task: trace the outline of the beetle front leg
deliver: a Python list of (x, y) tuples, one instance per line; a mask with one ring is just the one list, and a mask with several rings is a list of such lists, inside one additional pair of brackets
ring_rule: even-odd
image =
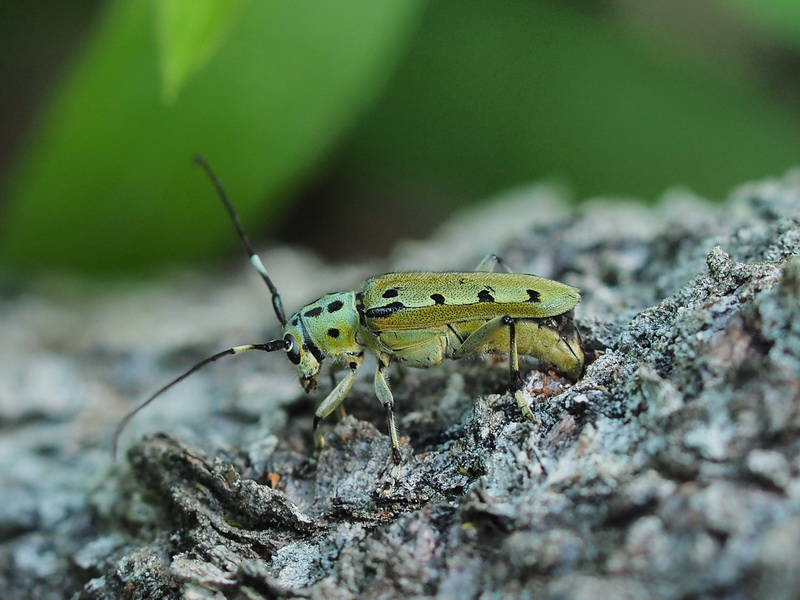
[(321, 421), (339, 407), (349, 392), (355, 380), (356, 374), (363, 361), (363, 353), (361, 354), (349, 356), (347, 366), (349, 370), (346, 374), (320, 404), (316, 409), (313, 424), (313, 434), (315, 446), (317, 450), (321, 450), (324, 446), (324, 439), (319, 429), (319, 425)]
[(385, 355), (378, 356), (378, 365), (375, 376), (375, 389), (377, 397), (383, 405), (386, 411), (387, 422), (392, 448), (392, 458), (397, 465), (401, 462), (400, 450), (400, 446), (393, 409), (394, 401), (384, 372), (389, 365), (389, 358)]

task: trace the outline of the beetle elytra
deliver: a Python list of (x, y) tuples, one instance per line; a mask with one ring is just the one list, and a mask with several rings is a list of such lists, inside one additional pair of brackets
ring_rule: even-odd
[(439, 364), (444, 360), (483, 354), (508, 355), (511, 390), (522, 413), (533, 421), (533, 415), (525, 397), (519, 366), (519, 354), (536, 358), (542, 367), (552, 369), (575, 381), (583, 373), (584, 355), (579, 334), (571, 313), (580, 299), (578, 289), (534, 275), (492, 271), (497, 264), (505, 264), (495, 255), (488, 256), (474, 272), (405, 272), (384, 274), (368, 279), (360, 291), (330, 293), (307, 305), (287, 319), (278, 291), (251, 245), (219, 179), (202, 157), (194, 160), (207, 173), (227, 211), (250, 260), (270, 290), (273, 308), (282, 329), (282, 337), (269, 342), (236, 346), (210, 356), (155, 392), (120, 421), (114, 436), (114, 453), (120, 434), (132, 417), (171, 387), (220, 357), (256, 350), (267, 352), (284, 351), (296, 370), (305, 392), (313, 392), (324, 359), (345, 364), (346, 372), (315, 410), (313, 426), (315, 444), (319, 449), (325, 444), (319, 428), (320, 421), (340, 406), (350, 390), (367, 351), (378, 360), (374, 380), (375, 393), (385, 409), (394, 462), (400, 462), (400, 444), (394, 417), (394, 402), (385, 373), (392, 361), (424, 369)]

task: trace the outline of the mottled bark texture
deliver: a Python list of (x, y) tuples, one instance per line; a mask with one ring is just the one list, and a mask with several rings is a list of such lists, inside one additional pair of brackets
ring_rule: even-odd
[[(2, 501), (0, 505), (0, 586), (3, 598), (361, 598), (796, 598), (800, 587), (800, 176), (791, 174), (781, 180), (743, 186), (720, 206), (674, 191), (653, 208), (611, 201), (590, 203), (573, 213), (553, 207), (546, 190), (532, 190), (483, 213), (463, 218), (421, 249), (407, 248), (377, 271), (405, 267), (413, 254), (439, 256), (439, 264), (417, 264), (416, 268), (464, 268), (486, 250), (502, 254), (513, 267), (578, 286), (584, 297), (576, 312), (591, 364), (576, 385), (532, 370), (526, 379), (537, 424), (525, 422), (505, 389), (507, 373), (501, 361), (456, 361), (428, 371), (391, 370), (398, 421), (404, 440), (402, 465), (393, 466), (382, 410), (373, 396), (367, 367), (346, 403), (351, 415), (324, 421), (327, 448), (314, 459), (310, 431), (313, 404), (299, 389), (282, 354), (235, 359), (209, 367), (146, 410), (123, 440), (128, 450), (112, 468), (107, 453), (109, 433), (124, 410), (207, 353), (247, 340), (239, 321), (225, 334), (228, 314), (243, 313), (256, 331), (272, 322), (266, 298), (256, 313), (256, 288), (240, 283), (248, 275), (183, 279), (166, 285), (90, 291), (63, 281), (4, 290), (4, 376), (11, 384), (2, 399)], [(267, 258), (306, 279), (324, 278), (329, 290), (358, 285), (350, 271), (330, 271), (309, 260), (273, 252)], [(508, 231), (509, 217), (517, 221), (501, 247), (475, 247), (482, 231)], [(288, 297), (294, 282), (272, 273)], [(456, 247), (459, 230), (469, 244)]]

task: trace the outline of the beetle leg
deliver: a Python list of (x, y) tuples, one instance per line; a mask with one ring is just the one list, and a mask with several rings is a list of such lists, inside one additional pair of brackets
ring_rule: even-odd
[(491, 253), (484, 257), (475, 269), (478, 272), (494, 272), (494, 270), (496, 265), (500, 264), (507, 273), (512, 273), (512, 271), (504, 260), (496, 254)]
[(401, 459), (400, 454), (400, 446), (393, 409), (394, 401), (384, 372), (389, 365), (390, 360), (388, 355), (382, 355), (378, 357), (378, 365), (375, 376), (375, 390), (378, 398), (385, 408), (389, 433), (392, 447), (392, 456), (395, 463), (399, 464)]
[(524, 384), (519, 367), (519, 359), (516, 335), (516, 325), (514, 320), (509, 318), (509, 378), (509, 385), (520, 410), (524, 417), (535, 423), (536, 419), (533, 414), (523, 391)]
[(507, 315), (501, 315), (486, 322), (468, 336), (461, 345), (453, 354), (453, 359), (459, 359), (477, 352), (486, 344), (494, 339), (504, 328), (508, 326), (508, 321), (513, 319)]
[(477, 352), (487, 343), (494, 339), (507, 326), (509, 333), (509, 387), (523, 415), (532, 421), (536, 421), (522, 390), (523, 382), (519, 367), (519, 356), (516, 335), (516, 320), (508, 315), (502, 315), (488, 321), (472, 333), (454, 353), (452, 358), (457, 359)]
[(355, 380), (356, 374), (363, 361), (363, 354), (348, 356), (348, 361), (347, 366), (349, 370), (346, 374), (320, 404), (316, 409), (313, 424), (313, 432), (315, 447), (320, 451), (324, 446), (324, 439), (319, 429), (319, 425), (321, 421), (339, 407), (349, 392)]
[[(331, 368), (328, 372), (329, 377), (330, 381), (330, 385), (331, 389), (335, 388), (337, 384), (336, 376), (340, 373), (342, 369), (338, 368)], [(343, 402), (341, 402), (335, 410), (337, 418), (338, 420), (344, 419), (347, 415)]]

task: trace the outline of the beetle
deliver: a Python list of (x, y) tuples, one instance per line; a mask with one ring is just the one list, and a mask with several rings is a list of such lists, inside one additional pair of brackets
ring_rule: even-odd
[[(392, 361), (424, 369), (440, 364), (444, 360), (483, 354), (506, 355), (509, 360), (509, 388), (525, 418), (535, 420), (524, 395), (518, 355), (536, 357), (541, 365), (575, 380), (583, 373), (584, 357), (580, 335), (573, 321), (573, 310), (581, 298), (576, 288), (534, 275), (509, 272), (502, 259), (489, 254), (473, 272), (408, 272), (388, 273), (367, 279), (360, 291), (329, 293), (307, 305), (287, 319), (279, 293), (259, 256), (255, 252), (219, 179), (204, 158), (196, 157), (195, 162), (207, 173), (227, 211), (249, 259), (270, 290), (273, 309), (282, 328), (279, 340), (231, 347), (203, 360), (161, 388), (125, 416), (115, 431), (113, 443), (114, 455), (120, 434), (131, 418), (171, 387), (220, 357), (251, 351), (283, 351), (294, 366), (306, 393), (317, 388), (317, 378), (324, 359), (346, 364), (346, 373), (317, 407), (312, 425), (316, 449), (325, 446), (319, 423), (340, 406), (350, 390), (367, 351), (378, 359), (374, 380), (375, 394), (385, 409), (394, 462), (400, 463), (400, 444), (394, 416), (394, 402), (385, 373)], [(493, 272), (498, 263), (506, 268), (506, 272)]]

